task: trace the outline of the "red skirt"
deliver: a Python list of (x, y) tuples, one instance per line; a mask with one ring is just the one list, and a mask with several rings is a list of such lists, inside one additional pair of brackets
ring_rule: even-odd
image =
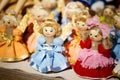
[(112, 71), (114, 67), (113, 66), (109, 66), (102, 68), (98, 67), (100, 68), (93, 69), (85, 68), (81, 66), (81, 61), (77, 60), (77, 61), (73, 68), (76, 74), (77, 74), (82, 77), (89, 78), (104, 78), (108, 77), (112, 75)]

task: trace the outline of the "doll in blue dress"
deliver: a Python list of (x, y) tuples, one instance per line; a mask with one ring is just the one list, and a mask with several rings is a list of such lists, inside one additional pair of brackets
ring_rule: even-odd
[(113, 29), (110, 34), (113, 41), (112, 55), (114, 58), (116, 63), (120, 62), (120, 14), (116, 15), (114, 17), (114, 24)]
[(38, 43), (36, 47), (37, 51), (34, 53), (32, 55), (30, 59), (30, 66), (39, 71), (43, 73), (50, 72), (58, 72), (63, 70), (69, 67), (69, 65), (67, 59), (67, 58), (61, 53), (65, 50), (63, 46), (62, 47), (63, 42), (61, 38), (57, 38), (61, 33), (61, 29), (58, 23), (57, 24), (54, 20), (50, 19), (47, 19), (42, 25), (40, 31), (41, 34), (43, 34), (43, 36), (40, 36), (38, 39)]

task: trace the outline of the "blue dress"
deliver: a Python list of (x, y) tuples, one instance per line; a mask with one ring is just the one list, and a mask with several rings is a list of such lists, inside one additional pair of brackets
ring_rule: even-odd
[[(120, 60), (120, 29), (115, 35), (115, 28), (113, 26), (113, 30), (112, 30), (110, 35), (113, 39), (114, 42), (113, 43), (112, 53), (111, 53), (116, 62), (119, 62)], [(114, 38), (111, 36), (115, 36), (115, 38)]]
[(46, 41), (45, 37), (39, 37), (38, 40), (38, 44), (36, 48), (38, 50), (34, 53), (33, 53), (30, 59), (30, 66), (39, 71), (44, 73), (54, 71), (52, 72), (56, 72), (61, 71), (69, 67), (69, 65), (67, 59), (62, 53), (64, 51), (64, 47), (62, 45), (63, 43), (62, 39), (58, 38), (56, 38), (54, 39), (53, 44), (48, 45), (48, 44), (45, 43)]

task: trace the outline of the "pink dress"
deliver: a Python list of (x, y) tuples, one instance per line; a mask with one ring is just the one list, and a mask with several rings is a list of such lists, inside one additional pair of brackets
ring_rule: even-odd
[(105, 49), (102, 44), (99, 44), (98, 49), (99, 50), (93, 50), (89, 48), (91, 48), (91, 44), (92, 44), (90, 39), (89, 39), (87, 40), (85, 41), (87, 42), (80, 42), (80, 44), (82, 48), (82, 50), (80, 52), (77, 62), (75, 63), (74, 70), (77, 74), (83, 77), (92, 78), (105, 78), (112, 75), (113, 65), (113, 60), (110, 56), (110, 52), (112, 52), (108, 49)]

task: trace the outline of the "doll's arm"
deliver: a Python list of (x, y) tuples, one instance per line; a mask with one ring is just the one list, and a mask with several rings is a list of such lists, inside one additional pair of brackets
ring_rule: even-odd
[(62, 28), (62, 34), (60, 36), (61, 40), (62, 38), (64, 42), (67, 38), (68, 37), (69, 37), (72, 32), (72, 27), (71, 23), (68, 23), (67, 25)]
[(18, 14), (20, 10), (21, 10), (24, 5), (26, 1), (27, 0), (18, 0), (18, 1), (14, 10), (16, 13), (17, 14)]
[(2, 0), (0, 4), (0, 13), (5, 6), (6, 6), (9, 1), (10, 0)]
[(23, 34), (26, 29), (27, 27), (27, 22), (29, 18), (29, 15), (27, 13), (22, 19), (19, 26), (17, 28), (23, 32)]
[(40, 26), (37, 22), (36, 20), (33, 21), (34, 27), (33, 28), (35, 35), (39, 36), (43, 35), (39, 33), (40, 27)]
[(106, 57), (108, 57), (109, 59), (111, 51), (110, 49), (105, 49), (101, 43), (98, 47), (98, 52)]

